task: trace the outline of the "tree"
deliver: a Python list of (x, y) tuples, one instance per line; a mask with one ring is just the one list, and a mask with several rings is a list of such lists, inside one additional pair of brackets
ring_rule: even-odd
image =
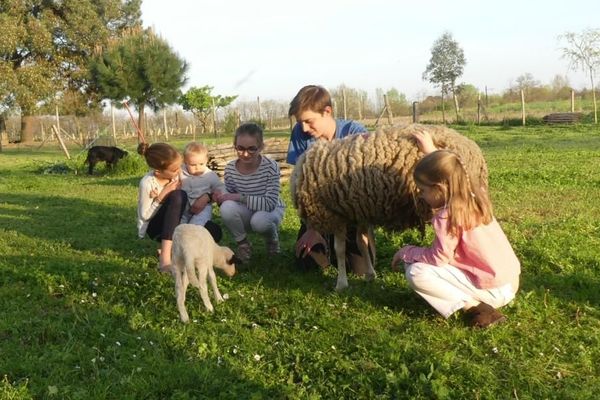
[(87, 61), (96, 46), (106, 43), (109, 38), (118, 36), (124, 28), (140, 24), (140, 8), (141, 0), (120, 0), (40, 1), (0, 0), (0, 76), (5, 87), (0, 89), (0, 107), (10, 101), (20, 109), (22, 122), (21, 142), (33, 142), (33, 133), (34, 113), (41, 104), (53, 101), (57, 94), (71, 90), (84, 97), (92, 91), (88, 81)]
[(568, 32), (560, 36), (558, 40), (565, 40), (567, 45), (562, 48), (563, 58), (569, 59), (571, 69), (580, 69), (584, 72), (588, 73), (590, 78), (594, 111), (594, 120), (597, 125), (598, 121), (596, 97), (595, 92), (594, 76), (596, 71), (600, 65), (600, 30), (587, 29), (580, 33)]
[(145, 107), (149, 106), (155, 111), (168, 104), (175, 103), (181, 94), (181, 88), (186, 80), (187, 63), (176, 54), (165, 40), (154, 34), (151, 29), (134, 29), (120, 39), (110, 44), (106, 50), (92, 60), (90, 64), (90, 70), (93, 84), (97, 86), (100, 92), (106, 98), (117, 101), (119, 106), (122, 100), (126, 100), (132, 103), (138, 111), (138, 126), (143, 133), (145, 131), (144, 120)]
[(202, 132), (206, 131), (207, 126), (213, 107), (218, 108), (225, 107), (232, 103), (238, 96), (226, 96), (216, 95), (214, 96), (211, 94), (213, 87), (207, 85), (202, 87), (192, 87), (183, 95), (179, 98), (178, 103), (187, 111), (191, 111), (200, 123), (202, 128)]
[(432, 55), (429, 63), (422, 77), (441, 89), (442, 99), (442, 108), (443, 120), (445, 124), (445, 118), (444, 95), (452, 92), (454, 98), (455, 108), (457, 119), (459, 118), (459, 109), (455, 91), (456, 87), (456, 80), (462, 75), (466, 61), (463, 50), (459, 46), (458, 42), (454, 40), (451, 33), (445, 32), (442, 36), (435, 41), (431, 50)]
[(392, 88), (386, 92), (387, 99), (391, 109), (394, 116), (406, 115), (410, 114), (409, 110), (410, 106), (405, 94), (401, 93), (395, 88)]

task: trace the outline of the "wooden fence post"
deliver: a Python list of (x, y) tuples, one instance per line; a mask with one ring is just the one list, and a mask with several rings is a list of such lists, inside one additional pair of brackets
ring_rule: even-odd
[(347, 120), (347, 106), (346, 93), (345, 89), (342, 89), (343, 110), (344, 119)]
[(385, 108), (387, 111), (388, 123), (391, 125), (393, 125), (393, 116), (391, 108), (389, 104), (387, 95), (385, 93), (384, 95), (384, 100)]
[(522, 114), (522, 125), (525, 126), (526, 124), (525, 105), (525, 101), (524, 92), (521, 88), (521, 96)]
[(163, 112), (163, 120), (165, 136), (165, 141), (168, 141), (168, 129), (166, 113), (166, 109), (164, 109)]
[(573, 90), (571, 90), (571, 112), (574, 113), (575, 111), (575, 91)]
[(111, 113), (112, 127), (113, 139), (116, 146), (116, 130), (115, 121), (114, 106), (112, 100), (111, 103)]
[(418, 103), (417, 101), (413, 101), (412, 105), (413, 123), (418, 123), (419, 121), (418, 107)]

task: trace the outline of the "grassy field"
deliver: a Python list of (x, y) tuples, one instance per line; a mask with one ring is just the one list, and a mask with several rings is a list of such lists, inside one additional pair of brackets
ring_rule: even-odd
[[(219, 286), (230, 298), (210, 315), (202, 310), (199, 295), (190, 289), (187, 304), (192, 322), (185, 326), (178, 321), (172, 278), (156, 272), (155, 243), (135, 238), (137, 184), (145, 169), (136, 154), (113, 174), (47, 174), (64, 170), (60, 150), (48, 147), (42, 150), (4, 149), (0, 158), (0, 398), (97, 399), (255, 399), (304, 398), (527, 399), (592, 399), (600, 389), (600, 130), (592, 125), (561, 127), (456, 127), (479, 143), (488, 159), (492, 195), (496, 214), (523, 264), (522, 287), (514, 303), (506, 307), (507, 323), (487, 330), (469, 329), (459, 315), (444, 321), (409, 289), (403, 276), (390, 271), (389, 264), (394, 251), (405, 243), (429, 245), (433, 236), (430, 229), (422, 240), (416, 232), (392, 233), (377, 231), (379, 277), (372, 283), (352, 277), (349, 289), (340, 295), (333, 291), (335, 271), (297, 271), (290, 253), (299, 221), (289, 205), (282, 227), (282, 255), (267, 258), (260, 238), (252, 237), (257, 254), (233, 279), (219, 277)], [(82, 169), (82, 157), (65, 165)], [(288, 187), (283, 186), (284, 198), (290, 205)]]

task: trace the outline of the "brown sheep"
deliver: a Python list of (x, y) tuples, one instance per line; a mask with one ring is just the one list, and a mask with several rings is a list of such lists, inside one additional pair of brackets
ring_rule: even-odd
[[(334, 234), (334, 245), (338, 262), (338, 274), (336, 290), (342, 290), (348, 286), (345, 262), (345, 238), (347, 226), (357, 225), (357, 241), (362, 256), (368, 261), (369, 232), (369, 226), (381, 226), (388, 229), (399, 230), (418, 227), (424, 229), (425, 222), (432, 216), (426, 204), (416, 197), (416, 187), (412, 174), (415, 164), (423, 155), (412, 136), (413, 132), (426, 130), (432, 135), (436, 148), (455, 151), (468, 167), (473, 182), (487, 189), (488, 177), (487, 166), (481, 150), (475, 142), (444, 126), (413, 125), (388, 127), (371, 134), (352, 136), (333, 141), (318, 141), (302, 155), (295, 166), (290, 183), (292, 199), (300, 217), (312, 228), (320, 232)], [(373, 265), (369, 265), (366, 277), (370, 280), (376, 276)]]

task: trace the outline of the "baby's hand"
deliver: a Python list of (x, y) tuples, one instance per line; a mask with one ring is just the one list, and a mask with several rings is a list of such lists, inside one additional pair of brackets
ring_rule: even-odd
[(424, 154), (428, 154), (433, 152), (437, 150), (431, 135), (428, 131), (425, 130), (421, 131), (413, 132), (412, 136), (417, 140), (417, 144), (419, 148)]

